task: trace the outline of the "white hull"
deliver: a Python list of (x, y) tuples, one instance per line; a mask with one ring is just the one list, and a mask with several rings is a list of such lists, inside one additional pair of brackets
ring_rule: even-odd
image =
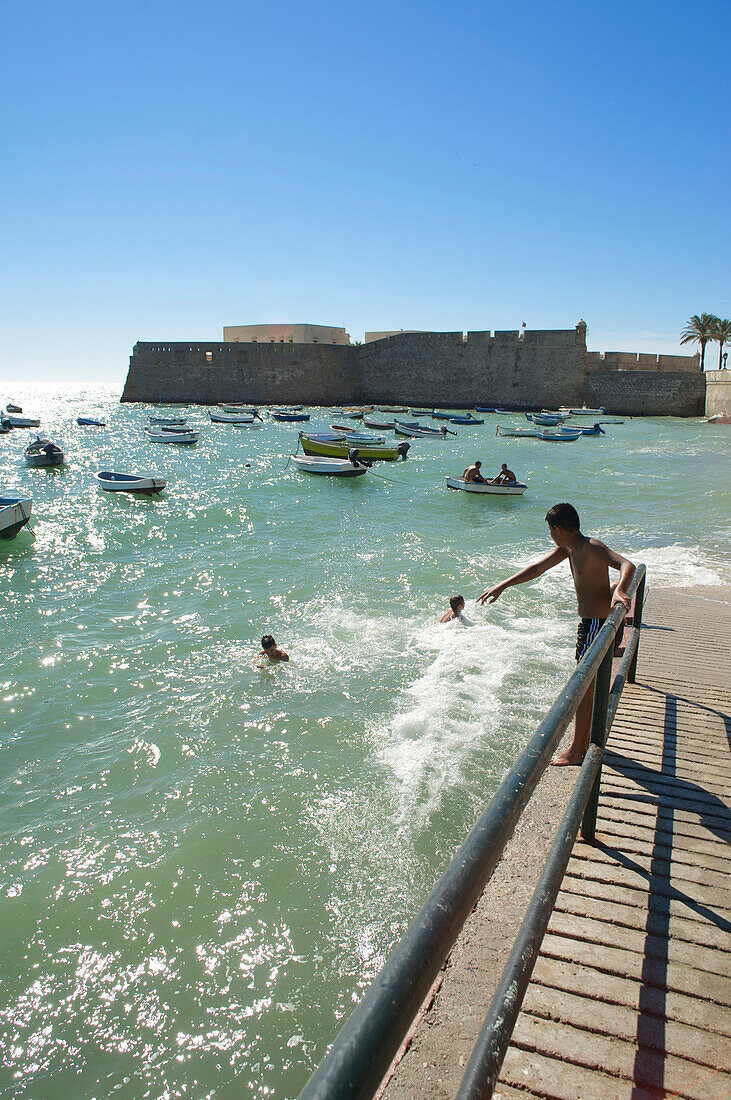
[(163, 478), (144, 477), (108, 471), (95, 474), (95, 479), (102, 489), (108, 492), (126, 492), (141, 493), (148, 495), (162, 491), (168, 483)]
[(209, 412), (210, 419), (214, 423), (221, 423), (256, 428), (263, 427), (263, 423), (260, 419), (256, 419), (249, 414), (235, 413), (217, 413)]
[(222, 404), (218, 406), (222, 412), (242, 416), (246, 416), (251, 417), (260, 411), (257, 407), (233, 404)]
[(5, 417), (5, 418), (13, 428), (36, 428), (40, 426), (40, 419), (27, 418), (9, 415)]
[(0, 538), (7, 539), (15, 537), (20, 529), (28, 523), (31, 516), (32, 498), (0, 498)]
[(366, 473), (366, 466), (355, 466), (345, 459), (291, 455), (290, 457), (296, 468), (307, 473), (351, 477), (360, 476)]
[(520, 496), (526, 491), (527, 485), (520, 483), (513, 483), (496, 485), (471, 482), (466, 482), (461, 478), (447, 477), (447, 486), (451, 488), (478, 494), (501, 496)]
[(199, 437), (199, 433), (194, 431), (184, 432), (174, 432), (158, 431), (149, 428), (145, 431), (149, 442), (162, 443), (191, 444), (197, 443)]

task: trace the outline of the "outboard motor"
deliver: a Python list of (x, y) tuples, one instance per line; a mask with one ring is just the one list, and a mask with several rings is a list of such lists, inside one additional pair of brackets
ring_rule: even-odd
[(359, 452), (357, 448), (350, 448), (348, 452), (348, 459), (353, 466), (357, 466), (358, 464)]
[(408, 452), (410, 448), (410, 444), (407, 440), (402, 442), (397, 445), (397, 450), (400, 455), (402, 460), (406, 460)]

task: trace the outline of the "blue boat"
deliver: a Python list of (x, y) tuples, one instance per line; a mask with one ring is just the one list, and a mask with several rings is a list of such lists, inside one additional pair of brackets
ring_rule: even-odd
[(81, 426), (91, 426), (106, 427), (106, 423), (92, 418), (78, 417), (77, 420), (77, 424)]
[(484, 419), (475, 417), (470, 414), (466, 416), (453, 416), (449, 417), (449, 421), (454, 424), (467, 425), (481, 425), (485, 423)]
[(476, 412), (487, 413), (495, 413), (499, 410), (493, 407), (488, 407), (476, 406), (475, 409)]
[(271, 415), (273, 419), (282, 422), (302, 422), (310, 420), (310, 415), (302, 412), (272, 412)]

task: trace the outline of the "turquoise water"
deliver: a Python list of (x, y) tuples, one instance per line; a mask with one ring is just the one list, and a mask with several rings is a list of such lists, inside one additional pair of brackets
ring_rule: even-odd
[[(728, 429), (691, 420), (630, 420), (599, 437), (560, 446), (494, 436), (495, 416), (445, 442), (416, 441), (406, 463), (379, 465), (375, 474), (348, 481), (317, 479), (285, 468), (297, 427), (270, 423), (259, 432), (208, 424), (204, 409), (184, 410), (203, 433), (193, 449), (149, 444), (142, 435), (149, 407), (121, 407), (111, 390), (8, 393), (65, 445), (69, 465), (61, 471), (25, 470), (21, 456), (28, 432), (0, 437), (2, 494), (33, 495), (35, 533), (0, 545), (0, 592), (3, 607), (0, 802), (1, 901), (0, 1093), (15, 1097), (294, 1097), (572, 668), (575, 611), (567, 566), (505, 595), (489, 610), (473, 605), (481, 590), (550, 548), (543, 516), (550, 505), (566, 498), (578, 507), (585, 529), (648, 566), (651, 587), (714, 582), (729, 576)], [(478, 457), (496, 471), (504, 460), (530, 485), (523, 499), (484, 499), (446, 490), (443, 477)], [(160, 500), (115, 497), (96, 490), (92, 473), (102, 468), (158, 472), (170, 482)], [(287, 666), (258, 667), (258, 640), (270, 631), (292, 656)], [(467, 624), (435, 625), (452, 592), (467, 597)], [(76, 427), (78, 414), (105, 415), (109, 430)], [(322, 409), (310, 425), (328, 425)]]

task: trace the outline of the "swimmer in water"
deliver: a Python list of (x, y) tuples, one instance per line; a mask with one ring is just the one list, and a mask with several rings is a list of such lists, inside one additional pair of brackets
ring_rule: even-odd
[(455, 595), (450, 598), (450, 608), (439, 620), (440, 624), (449, 622), (457, 619), (461, 619), (465, 604), (464, 598), (460, 595)]
[(262, 651), (260, 655), (267, 658), (272, 663), (289, 661), (289, 655), (283, 650), (277, 648), (275, 640), (272, 635), (266, 635), (261, 638)]

